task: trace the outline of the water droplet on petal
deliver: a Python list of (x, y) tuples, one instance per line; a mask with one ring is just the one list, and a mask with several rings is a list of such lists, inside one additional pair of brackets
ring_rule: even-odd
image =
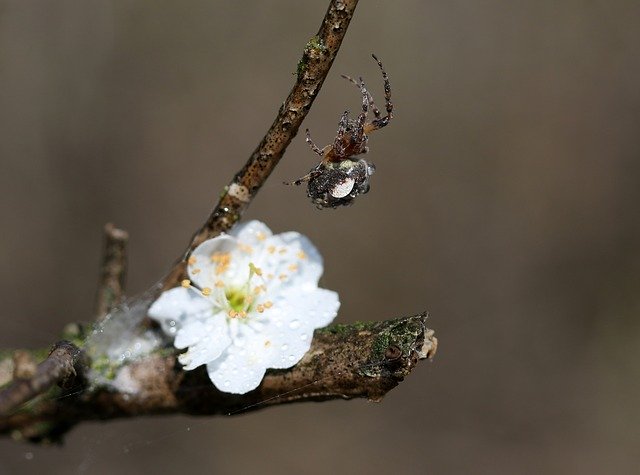
[(225, 388), (226, 387), (230, 386), (230, 382), (229, 380), (225, 380), (223, 384), (224, 384)]
[(283, 344), (281, 347), (282, 352), (283, 351), (285, 351), (290, 347), (287, 344)]
[(296, 329), (300, 327), (300, 321), (296, 319), (294, 319), (289, 323), (289, 327), (292, 329)]
[(303, 341), (306, 341), (308, 339), (308, 335), (305, 333), (304, 333), (300, 335), (300, 339)]
[(295, 359), (294, 355), (289, 355), (288, 357), (289, 361), (293, 362)]

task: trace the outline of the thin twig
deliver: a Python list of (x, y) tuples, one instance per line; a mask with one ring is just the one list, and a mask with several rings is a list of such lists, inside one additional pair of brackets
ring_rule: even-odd
[(82, 351), (70, 342), (64, 340), (55, 344), (47, 359), (38, 365), (33, 375), (25, 379), (16, 379), (7, 387), (0, 392), (0, 416), (7, 416), (22, 404), (45, 392), (57, 382), (66, 387), (71, 384), (76, 375), (76, 366)]
[(112, 223), (107, 223), (104, 228), (104, 244), (100, 277), (95, 302), (95, 317), (99, 320), (109, 313), (113, 307), (119, 303), (123, 296), (125, 285), (127, 266), (127, 255), (126, 248), (129, 236), (127, 232), (116, 228)]
[(386, 321), (345, 325), (334, 325), (316, 331), (310, 349), (300, 362), (290, 369), (268, 371), (259, 387), (243, 395), (228, 394), (218, 391), (211, 383), (204, 367), (191, 371), (183, 371), (173, 355), (153, 354), (116, 368), (111, 377), (111, 385), (95, 390), (84, 391), (61, 398), (43, 398), (34, 402), (29, 409), (0, 418), (0, 434), (20, 434), (22, 438), (34, 441), (49, 440), (60, 437), (75, 424), (85, 420), (102, 420), (142, 415), (186, 413), (196, 415), (233, 414), (248, 412), (278, 404), (335, 399), (367, 398), (377, 402), (408, 375), (419, 360), (432, 358), (436, 351), (437, 341), (432, 330), (426, 328), (426, 314)]
[(306, 45), (302, 58), (299, 63), (296, 83), (281, 107), (272, 125), (243, 168), (235, 175), (207, 220), (194, 235), (181, 260), (164, 280), (163, 289), (175, 286), (185, 275), (184, 261), (197, 245), (228, 230), (240, 220), (241, 216), (284, 154), (287, 147), (296, 135), (314, 100), (318, 94), (342, 43), (359, 0), (332, 0), (317, 34)]

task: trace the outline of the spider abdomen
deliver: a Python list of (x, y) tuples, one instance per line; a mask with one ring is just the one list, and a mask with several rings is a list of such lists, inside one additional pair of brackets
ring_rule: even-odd
[(363, 159), (356, 160), (344, 159), (339, 162), (322, 162), (317, 166), (308, 182), (307, 193), (312, 202), (319, 208), (335, 208), (352, 204), (354, 197), (369, 192), (369, 179), (375, 170), (375, 166)]

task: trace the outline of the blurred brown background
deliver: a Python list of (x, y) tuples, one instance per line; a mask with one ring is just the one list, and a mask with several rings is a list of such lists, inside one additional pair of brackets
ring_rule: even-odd
[[(396, 119), (388, 128), (371, 136), (369, 157), (378, 167), (370, 193), (345, 210), (317, 212), (300, 190), (280, 184), (305, 174), (316, 160), (299, 135), (246, 217), (263, 219), (277, 232), (296, 229), (311, 237), (325, 257), (324, 286), (339, 291), (343, 303), (338, 321), (377, 320), (429, 310), (441, 344), (435, 362), (423, 364), (379, 405), (360, 401), (292, 405), (232, 418), (167, 417), (82, 425), (71, 432), (64, 447), (41, 448), (0, 440), (0, 473), (243, 473), (629, 473), (637, 471), (640, 434), (640, 134), (640, 4), (636, 1), (362, 1), (339, 56), (306, 123), (321, 146), (333, 139), (341, 111), (360, 107), (357, 90), (338, 77), (340, 73), (363, 75), (381, 104), (382, 82), (370, 52), (382, 57), (392, 82)], [(40, 347), (53, 343), (65, 322), (90, 319), (104, 223), (110, 220), (131, 232), (129, 294), (142, 292), (167, 270), (212, 207), (219, 192), (256, 146), (289, 90), (304, 44), (318, 29), (327, 1), (54, 1), (1, 1), (0, 6), (0, 247), (2, 324), (0, 347)]]

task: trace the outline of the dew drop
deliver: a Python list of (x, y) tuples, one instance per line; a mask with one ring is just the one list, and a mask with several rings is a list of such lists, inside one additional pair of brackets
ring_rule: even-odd
[(289, 328), (294, 329), (296, 329), (300, 327), (300, 321), (296, 319), (293, 319), (289, 324)]
[(286, 344), (283, 344), (281, 347), (281, 350), (285, 351), (290, 347)]
[(308, 335), (305, 333), (304, 333), (300, 335), (300, 339), (303, 341), (306, 341), (308, 339)]
[(230, 386), (230, 382), (229, 380), (225, 380), (224, 382), (224, 386), (226, 387)]
[(289, 361), (294, 361), (295, 359), (294, 355), (289, 355), (288, 357)]
[(24, 455), (26, 460), (31, 460), (35, 457), (34, 456), (33, 452), (26, 452)]

